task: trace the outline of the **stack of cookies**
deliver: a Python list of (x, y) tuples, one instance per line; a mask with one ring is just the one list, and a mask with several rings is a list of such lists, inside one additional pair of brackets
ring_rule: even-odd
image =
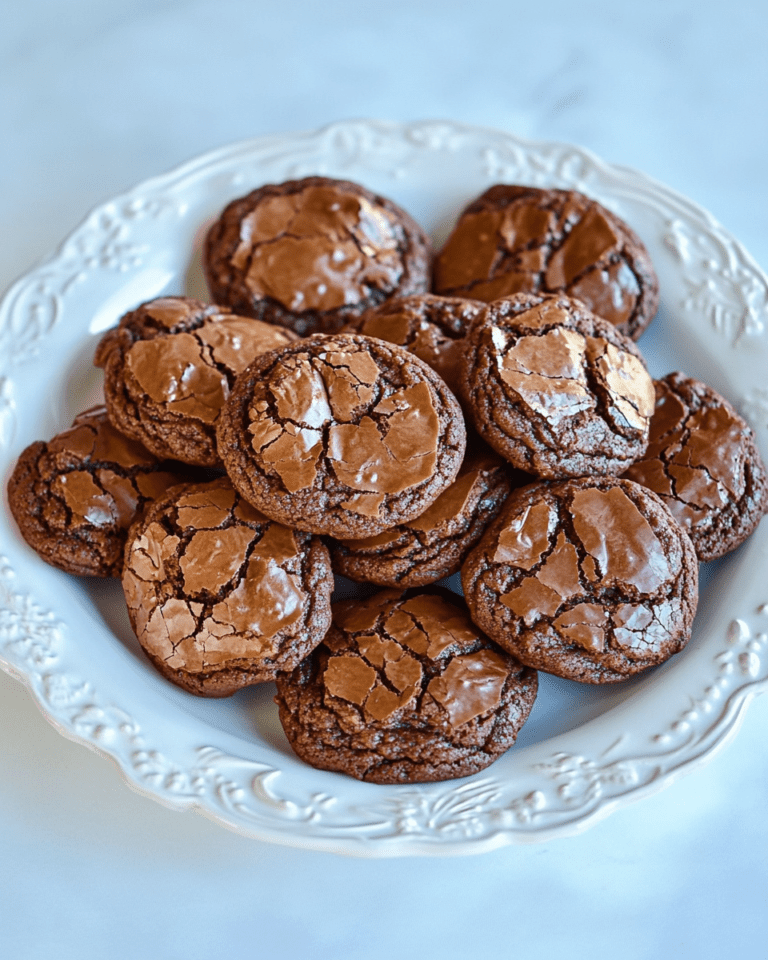
[[(295, 752), (310, 764), (383, 784), (463, 777), (486, 767), (513, 743), (535, 700), (538, 669), (587, 683), (614, 683), (664, 661), (686, 645), (696, 609), (698, 564), (738, 547), (768, 508), (766, 474), (749, 427), (715, 391), (676, 372), (654, 384), (635, 341), (657, 312), (658, 286), (648, 253), (630, 228), (598, 203), (574, 192), (498, 185), (470, 204), (436, 257), (423, 230), (396, 204), (351, 182), (312, 177), (260, 188), (228, 205), (207, 235), (203, 260), (214, 306), (180, 296), (159, 298), (132, 309), (101, 341), (94, 361), (104, 369), (105, 406), (82, 413), (68, 431), (25, 449), (9, 482), (9, 503), (26, 541), (48, 562), (77, 575), (121, 576), (132, 625), (149, 660), (169, 680), (199, 696), (227, 696), (247, 685), (275, 680), (281, 721)], [(331, 605), (335, 574), (383, 589)], [(464, 598), (435, 584), (461, 570)]]

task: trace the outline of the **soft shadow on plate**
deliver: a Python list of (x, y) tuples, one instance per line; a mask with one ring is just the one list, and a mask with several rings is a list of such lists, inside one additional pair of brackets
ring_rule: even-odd
[(103, 403), (103, 375), (101, 370), (94, 365), (94, 354), (101, 336), (87, 336), (55, 373), (56, 379), (50, 386), (48, 405), (46, 412), (46, 425), (40, 424), (41, 429), (49, 428), (49, 436), (38, 438), (48, 440), (58, 433), (69, 428), (76, 416), (91, 407)]
[(729, 383), (722, 363), (722, 359), (707, 349), (693, 337), (681, 338), (675, 324), (674, 315), (666, 303), (662, 300), (658, 313), (647, 329), (636, 342), (646, 362), (649, 371), (654, 378), (659, 379), (674, 371), (679, 371), (702, 380), (726, 396), (733, 390)]
[(208, 303), (210, 297), (202, 263), (202, 255), (204, 240), (209, 228), (216, 218), (212, 218), (200, 225), (194, 236), (192, 254), (184, 276), (183, 290), (178, 291), (178, 293)]
[(90, 601), (87, 605), (92, 615), (98, 619), (125, 651), (143, 667), (146, 663), (146, 659), (131, 626), (121, 582), (118, 578), (102, 578), (88, 577), (81, 580), (82, 586)]

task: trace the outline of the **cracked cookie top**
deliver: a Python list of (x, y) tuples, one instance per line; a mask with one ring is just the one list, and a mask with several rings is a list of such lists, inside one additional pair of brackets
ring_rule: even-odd
[(236, 377), (257, 354), (297, 339), (293, 332), (184, 297), (162, 297), (145, 303), (122, 318), (117, 328), (106, 332), (96, 351), (96, 365), (104, 367), (106, 403), (110, 418), (121, 431), (140, 441), (157, 454), (204, 466), (221, 465), (215, 446), (216, 422)]
[(26, 541), (47, 562), (72, 574), (107, 577), (120, 575), (127, 530), (150, 502), (160, 496), (171, 486), (189, 480), (191, 471), (180, 463), (162, 462), (139, 443), (120, 434), (112, 425), (103, 406), (97, 406), (78, 415), (71, 426), (46, 443), (38, 441), (25, 449), (19, 458), (8, 485), (10, 509)]
[(301, 335), (338, 330), (346, 321), (392, 296), (422, 292), (428, 290), (431, 247), (429, 239), (411, 217), (391, 201), (349, 181), (310, 177), (274, 185), (266, 185), (229, 204), (208, 232), (204, 253), (204, 265), (213, 300), (227, 305), (238, 312), (289, 326)]
[(462, 568), (462, 583), (473, 619), (497, 642), (527, 664), (560, 676), (592, 683), (614, 682), (662, 662), (683, 648), (689, 637), (698, 597), (698, 565), (690, 539), (657, 496), (634, 482), (606, 477), (533, 484), (512, 492), (498, 518), (493, 522)]
[(394, 298), (367, 312), (345, 327), (345, 332), (354, 332), (378, 338), (404, 347), (426, 362), (439, 374), (458, 398), (460, 389), (460, 363), (467, 329), (484, 305), (481, 301), (457, 297), (438, 296), (433, 293)]
[(422, 361), (398, 346), (354, 334), (316, 335), (258, 357), (239, 378), (222, 414), (218, 431), (218, 447), (233, 484), (245, 498), (276, 520), (315, 532), (350, 538), (367, 537), (423, 513), (456, 476), (464, 454), (466, 435), (461, 409), (442, 379)]
[(654, 402), (653, 383), (636, 345), (605, 321), (595, 316), (577, 301), (564, 296), (519, 294), (490, 303), (469, 328), (463, 358), (463, 391), (476, 428), (483, 438), (518, 469), (543, 478), (619, 474), (644, 454)]
[(471, 621), (460, 598), (446, 592), (389, 591), (361, 600), (351, 600), (333, 605), (333, 625), (323, 643), (292, 675), (278, 678), (278, 702), (282, 723), (292, 747), (302, 759), (319, 768), (341, 771), (360, 779), (379, 783), (422, 782), (465, 776), (484, 768), (511, 746), (530, 711), (537, 691), (537, 675), (497, 648)]
[(330, 540), (329, 546), (335, 571), (356, 581), (394, 587), (413, 587), (427, 585), (457, 572), (465, 556), (481, 537), (485, 528), (500, 510), (513, 485), (520, 485), (530, 479), (514, 471), (481, 441), (474, 438), (468, 445), (466, 455), (456, 479), (423, 514), (372, 537), (356, 540)]
[(126, 548), (123, 585), (131, 621), (142, 648), (164, 676), (193, 693), (205, 696), (225, 696), (246, 685), (273, 679), (279, 670), (292, 670), (320, 641), (330, 625), (330, 597), (334, 584), (327, 550), (319, 539), (271, 521), (237, 495), (227, 477), (206, 483), (179, 487), (155, 504), (142, 521), (134, 526)]
[(465, 209), (444, 246), (435, 259), (433, 289), (438, 293), (471, 297), (488, 302), (519, 292), (542, 293), (564, 293), (583, 302), (591, 311), (617, 327), (628, 337), (636, 340), (652, 320), (658, 308), (658, 283), (648, 252), (631, 227), (600, 204), (576, 191), (540, 189), (513, 185), (494, 185)]
[(661, 497), (675, 517), (689, 533), (700, 561), (712, 560), (733, 550), (749, 536), (768, 507), (768, 487), (765, 467), (759, 453), (752, 430), (727, 401), (713, 389), (676, 371), (656, 382), (656, 406), (651, 422), (648, 448), (642, 459), (631, 466), (624, 475), (652, 490)]

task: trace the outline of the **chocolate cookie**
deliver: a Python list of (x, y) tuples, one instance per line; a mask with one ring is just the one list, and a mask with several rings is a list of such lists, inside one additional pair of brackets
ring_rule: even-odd
[(176, 488), (152, 506), (144, 519), (133, 527), (126, 549), (123, 582), (128, 610), (136, 635), (151, 662), (167, 678), (197, 696), (225, 697), (245, 686), (274, 679), (279, 671), (292, 670), (322, 639), (331, 623), (330, 600), (333, 584), (328, 551), (319, 539), (268, 520), (239, 497), (225, 477), (215, 481)]
[(36, 441), (22, 452), (8, 483), (9, 507), (25, 540), (46, 562), (71, 574), (107, 577), (120, 575), (128, 529), (148, 504), (172, 486), (190, 479), (190, 470), (178, 463), (162, 462), (138, 443), (123, 436), (110, 424), (104, 406), (89, 409), (75, 418), (72, 426), (48, 442)]
[(310, 177), (262, 187), (230, 203), (208, 232), (204, 252), (204, 267), (213, 300), (256, 318), (288, 326), (303, 336), (315, 332), (335, 332), (353, 317), (395, 295), (404, 295), (428, 291), (431, 250), (429, 238), (408, 214), (392, 202), (352, 182), (321, 177)]
[(466, 434), (460, 407), (442, 379), (422, 361), (402, 348), (375, 339), (352, 334), (316, 335), (258, 357), (239, 378), (219, 420), (218, 447), (234, 486), (244, 497), (272, 518), (298, 528), (345, 538), (367, 537), (422, 514), (454, 479), (463, 459)]
[(96, 365), (104, 367), (106, 404), (111, 421), (125, 434), (139, 440), (159, 456), (172, 457), (193, 464), (208, 466), (221, 465), (215, 446), (215, 431), (219, 413), (237, 375), (260, 353), (297, 339), (290, 331), (184, 297), (164, 297), (147, 302), (124, 316), (117, 327), (107, 332), (96, 351)]
[(334, 605), (334, 624), (322, 645), (291, 674), (277, 678), (277, 698), (281, 723), (296, 754), (311, 765), (377, 783), (416, 783), (462, 777), (484, 769), (512, 745), (534, 702), (538, 676), (496, 647), (472, 624), (459, 597), (445, 592), (441, 594), (385, 591), (365, 600), (351, 600)]
[(481, 301), (427, 294), (392, 299), (360, 316), (345, 327), (345, 332), (355, 332), (374, 337), (402, 346), (423, 360), (442, 376), (452, 391), (458, 396), (460, 381), (460, 360), (467, 329), (484, 305)]
[(543, 478), (619, 474), (645, 453), (654, 400), (653, 384), (637, 347), (614, 327), (590, 313), (582, 304), (565, 296), (520, 294), (490, 303), (469, 329), (463, 359), (463, 392), (477, 430), (488, 443), (518, 469)]
[[(480, 440), (469, 445), (464, 461), (456, 479), (423, 514), (373, 537), (355, 540), (331, 540), (329, 544), (334, 570), (352, 580), (394, 587), (413, 587), (427, 585), (458, 571), (465, 556), (476, 543), (491, 520), (497, 515), (513, 486), (513, 470)], [(530, 479), (519, 473), (516, 478), (519, 486)]]
[(651, 421), (649, 446), (643, 458), (628, 469), (624, 476), (649, 488), (659, 495), (690, 536), (700, 561), (712, 560), (733, 550), (749, 536), (768, 508), (768, 487), (765, 467), (759, 453), (752, 430), (725, 399), (709, 387), (676, 371), (656, 382), (656, 408)]
[(660, 663), (681, 650), (689, 638), (698, 598), (698, 565), (691, 541), (658, 497), (650, 491), (630, 481), (607, 477), (534, 484), (512, 492), (498, 518), (493, 522), (462, 568), (462, 582), (472, 618), (498, 643), (526, 664), (559, 676), (590, 683), (616, 682)]
[(465, 209), (434, 264), (433, 290), (443, 294), (472, 297), (488, 302), (516, 293), (564, 293), (585, 303), (590, 310), (619, 328), (626, 335), (636, 340), (655, 315), (658, 307), (658, 283), (648, 252), (637, 235), (626, 223), (595, 201), (575, 191), (546, 189), (512, 185), (494, 185)]

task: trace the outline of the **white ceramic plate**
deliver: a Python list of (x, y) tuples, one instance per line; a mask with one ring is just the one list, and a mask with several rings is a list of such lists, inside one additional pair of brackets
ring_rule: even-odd
[[(578, 831), (617, 806), (647, 794), (709, 757), (735, 731), (749, 698), (768, 684), (768, 523), (735, 553), (702, 569), (701, 601), (692, 639), (685, 651), (660, 668), (618, 686), (593, 688), (541, 675), (540, 696), (516, 746), (484, 773), (460, 781), (411, 787), (370, 785), (307, 767), (293, 756), (279, 726), (271, 684), (246, 690), (225, 701), (202, 701), (168, 684), (148, 666), (129, 627), (119, 583), (75, 579), (45, 565), (25, 546), (5, 509), (0, 527), (0, 665), (27, 684), (47, 718), (65, 735), (115, 759), (131, 786), (169, 806), (198, 809), (246, 836), (358, 855), (476, 853), (508, 843), (538, 841)], [(735, 403), (756, 428), (764, 457), (768, 451), (768, 281), (742, 248), (704, 210), (637, 172), (612, 166), (573, 146), (523, 141), (511, 135), (439, 122), (405, 125), (363, 121), (337, 124), (309, 134), (263, 138), (221, 149), (142, 185), (95, 210), (51, 258), (11, 287), (0, 309), (0, 468), (4, 486), (17, 456), (30, 441), (50, 438), (100, 395), (100, 375), (90, 363), (99, 335), (136, 303), (167, 292), (207, 297), (198, 259), (204, 228), (229, 200), (263, 184), (316, 173), (355, 180), (403, 205), (441, 242), (462, 205), (494, 181), (581, 189), (626, 219), (646, 242), (661, 278), (661, 314), (639, 342), (655, 377), (678, 368), (709, 383)]]

